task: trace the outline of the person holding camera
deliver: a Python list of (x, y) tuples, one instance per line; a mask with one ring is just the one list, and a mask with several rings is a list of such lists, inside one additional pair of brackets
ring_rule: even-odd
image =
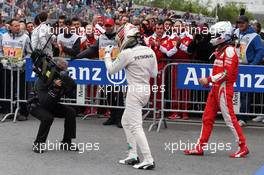
[(61, 97), (65, 95), (70, 97), (73, 93), (75, 88), (75, 82), (68, 76), (66, 71), (69, 64), (62, 58), (58, 58), (54, 60), (60, 72), (57, 71), (59, 75), (59, 78), (54, 76), (54, 80), (51, 81), (51, 83), (47, 83), (47, 81), (44, 81), (44, 78), (39, 77), (35, 84), (36, 96), (31, 105), (30, 114), (40, 120), (40, 124), (36, 139), (33, 144), (33, 151), (37, 153), (43, 153), (43, 147), (47, 139), (49, 132), (51, 126), (55, 117), (61, 118), (65, 118), (64, 130), (64, 134), (60, 146), (60, 150), (78, 151), (78, 148), (72, 144), (72, 139), (76, 138), (76, 113), (73, 108), (59, 103)]

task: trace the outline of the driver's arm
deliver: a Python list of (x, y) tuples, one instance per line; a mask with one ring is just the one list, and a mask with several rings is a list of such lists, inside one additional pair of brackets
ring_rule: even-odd
[(109, 74), (113, 74), (118, 72), (124, 68), (129, 64), (129, 62), (131, 55), (131, 49), (127, 49), (120, 52), (120, 53), (114, 61), (111, 58), (111, 53), (106, 53), (105, 56), (104, 60), (105, 62), (106, 67), (109, 73)]

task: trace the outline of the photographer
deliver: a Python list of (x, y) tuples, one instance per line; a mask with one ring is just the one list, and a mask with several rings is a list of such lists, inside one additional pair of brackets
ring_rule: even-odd
[(208, 32), (205, 31), (208, 30), (206, 26), (198, 28), (197, 27), (198, 31), (199, 32), (195, 33), (193, 40), (188, 47), (187, 51), (192, 54), (192, 59), (201, 61), (205, 63), (209, 63), (210, 61), (208, 58), (211, 56), (214, 51), (214, 47), (213, 46), (210, 42), (211, 38), (211, 34)]
[(42, 145), (45, 144), (49, 131), (55, 117), (61, 118), (65, 118), (64, 131), (63, 140), (61, 141), (60, 150), (78, 151), (78, 148), (72, 146), (72, 141), (76, 136), (76, 119), (75, 121), (76, 114), (75, 110), (71, 107), (60, 104), (59, 101), (63, 95), (70, 96), (74, 90), (75, 86), (74, 82), (71, 78), (67, 77), (67, 81), (66, 83), (62, 77), (63, 74), (65, 76), (66, 69), (67, 71), (68, 64), (63, 58), (59, 58), (54, 60), (59, 69), (61, 69), (60, 74), (62, 79), (55, 79), (49, 84), (39, 77), (35, 84), (35, 89), (37, 96), (33, 103), (31, 107), (30, 113), (35, 117), (40, 120), (40, 124), (37, 136), (33, 146), (33, 151), (37, 153), (43, 153)]

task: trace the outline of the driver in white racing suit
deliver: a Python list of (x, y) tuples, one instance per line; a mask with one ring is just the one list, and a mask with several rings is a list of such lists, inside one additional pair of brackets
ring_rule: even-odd
[[(126, 100), (126, 107), (124, 113), (122, 117), (122, 125), (124, 129), (128, 144), (129, 153), (127, 158), (119, 161), (120, 164), (131, 165), (137, 169), (154, 169), (155, 165), (154, 160), (151, 154), (148, 142), (143, 129), (142, 122), (142, 108), (146, 105), (149, 100), (150, 96), (150, 85), (149, 81), (151, 77), (156, 77), (158, 72), (157, 65), (156, 57), (154, 52), (149, 48), (142, 45), (140, 34), (138, 29), (132, 24), (128, 23), (119, 29), (117, 34), (116, 39), (121, 49), (121, 51), (117, 58), (114, 60), (111, 59), (111, 55), (113, 47), (112, 46), (108, 46), (105, 51), (105, 57), (104, 59), (107, 70), (111, 74), (118, 72), (124, 68), (126, 73), (128, 85)], [(143, 162), (140, 163), (137, 152), (137, 145), (141, 151), (144, 158)]]

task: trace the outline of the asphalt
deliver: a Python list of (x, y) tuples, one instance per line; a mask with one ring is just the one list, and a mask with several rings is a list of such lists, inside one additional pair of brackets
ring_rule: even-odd
[[(157, 166), (154, 171), (149, 171), (135, 170), (130, 166), (118, 165), (118, 160), (125, 157), (127, 147), (123, 130), (119, 129), (114, 126), (101, 126), (104, 119), (92, 118), (85, 120), (77, 119), (77, 139), (73, 140), (76, 143), (89, 145), (84, 153), (51, 150), (41, 154), (37, 154), (31, 151), (33, 141), (37, 133), (39, 121), (31, 118), (27, 122), (15, 122), (7, 121), (0, 124), (0, 131), (1, 135), (0, 144), (0, 175), (66, 175), (142, 175), (215, 175), (253, 175), (264, 163), (264, 147), (263, 143), (264, 129), (255, 127), (244, 128), (244, 130), (250, 150), (250, 157), (243, 159), (232, 159), (228, 157), (230, 153), (236, 151), (236, 146), (230, 131), (224, 126), (216, 126), (210, 140), (211, 143), (232, 143), (232, 151), (219, 151), (213, 154), (207, 151), (203, 157), (186, 156), (180, 151), (170, 151), (169, 146), (171, 148), (181, 141), (186, 143), (191, 142), (195, 143), (200, 131), (200, 124), (191, 124), (177, 123), (169, 124), (169, 129), (161, 129), (161, 133), (145, 131)], [(48, 138), (49, 142), (57, 143), (62, 138), (63, 130), (63, 119), (55, 119)], [(145, 121), (144, 126), (146, 130), (151, 123)]]

